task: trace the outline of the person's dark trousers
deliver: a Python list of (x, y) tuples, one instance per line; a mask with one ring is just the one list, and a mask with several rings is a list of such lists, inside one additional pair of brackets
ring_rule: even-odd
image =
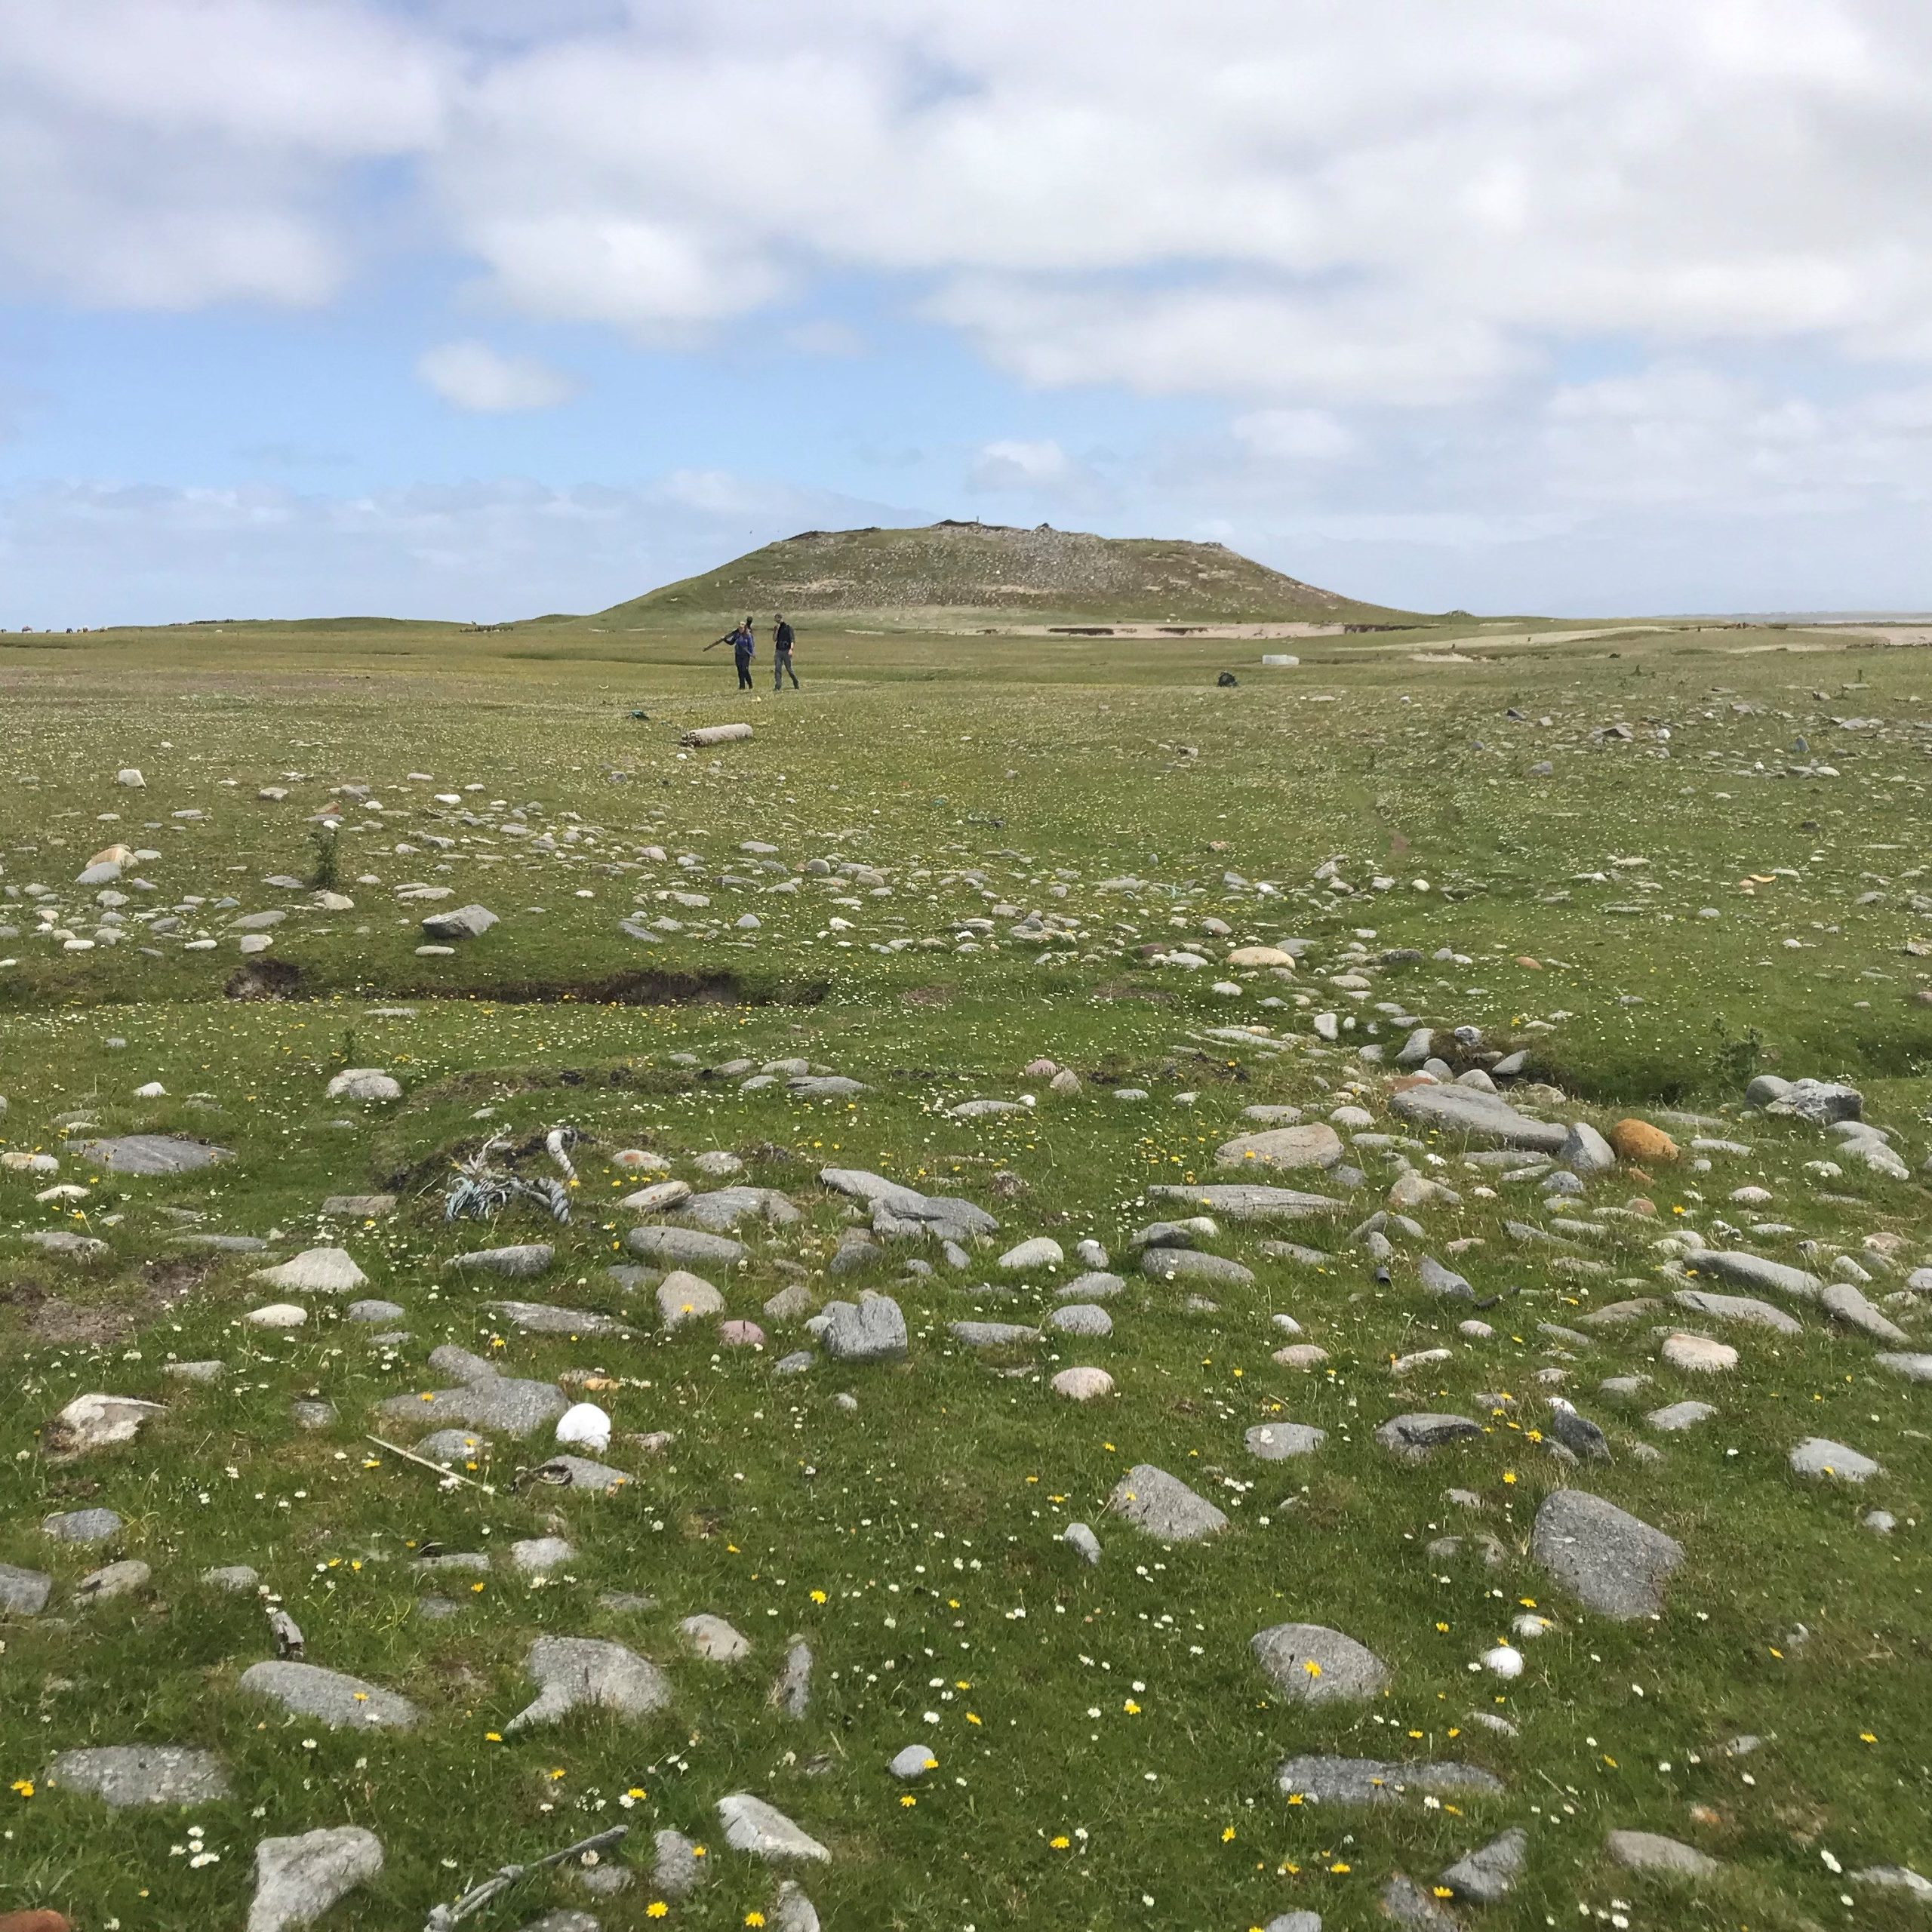
[(775, 653), (774, 691), (782, 690), (783, 678), (789, 675), (794, 689), (800, 688), (792, 665), (792, 655), (789, 651)]
[(737, 656), (736, 663), (739, 681), (739, 688), (746, 690), (753, 689), (753, 681), (751, 672), (751, 659), (748, 655)]

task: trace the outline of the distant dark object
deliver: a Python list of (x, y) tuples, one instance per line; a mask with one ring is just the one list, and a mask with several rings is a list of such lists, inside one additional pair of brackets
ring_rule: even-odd
[(1224, 670), (1218, 675), (1216, 682), (1218, 688), (1230, 688), (1236, 686), (1239, 681), (1234, 673)]
[(648, 721), (650, 714), (642, 709), (633, 709), (628, 715), (629, 718), (634, 721)]

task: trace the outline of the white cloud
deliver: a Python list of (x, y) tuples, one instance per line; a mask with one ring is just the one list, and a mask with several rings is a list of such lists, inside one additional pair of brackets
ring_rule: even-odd
[[(770, 0), (666, 0), (651, 9), (577, 4), (534, 28), (445, 6), (393, 11), (356, 0), (16, 0), (0, 14), (0, 137), (17, 165), (1, 174), (0, 238), (29, 272), (96, 300), (320, 300), (349, 271), (345, 208), (372, 160), (417, 167), (432, 237), (474, 259), (497, 298), (531, 312), (680, 336), (854, 273), (935, 282), (934, 309), (1027, 379), (1324, 406), (1353, 398), (1424, 408), (1534, 381), (1552, 342), (1621, 334), (1687, 352), (1716, 340), (1826, 340), (1856, 355), (1932, 358), (1932, 217), (1921, 163), (1932, 128), (1932, 11), (1897, 0), (1357, 0), (1348, 8), (1161, 0), (841, 0), (802, 11)], [(171, 229), (144, 252), (141, 237), (157, 215)]]
[(570, 399), (576, 392), (576, 384), (569, 378), (531, 358), (506, 356), (478, 340), (447, 343), (425, 352), (418, 359), (416, 372), (435, 392), (458, 408), (475, 412), (511, 412), (554, 407)]
[(1230, 426), (1233, 436), (1259, 457), (1300, 463), (1324, 463), (1352, 455), (1358, 447), (1357, 437), (1334, 415), (1325, 411), (1308, 409), (1275, 409), (1248, 414), (1235, 418)]
[(1057, 442), (1050, 440), (1035, 441), (1000, 440), (986, 444), (977, 453), (968, 472), (969, 488), (990, 491), (1049, 488), (1065, 482), (1074, 472), (1074, 466)]

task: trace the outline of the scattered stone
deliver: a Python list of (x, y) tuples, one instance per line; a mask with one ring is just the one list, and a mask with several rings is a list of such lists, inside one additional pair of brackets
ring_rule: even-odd
[(1285, 1170), (1332, 1168), (1342, 1161), (1345, 1150), (1338, 1134), (1326, 1122), (1312, 1122), (1235, 1137), (1217, 1147), (1215, 1158), (1217, 1166)]
[(1069, 1524), (1063, 1533), (1063, 1540), (1078, 1552), (1091, 1566), (1097, 1566), (1101, 1559), (1102, 1547), (1091, 1528), (1084, 1523), (1075, 1522)]
[(51, 1595), (53, 1580), (48, 1574), (10, 1564), (0, 1563), (0, 1615), (37, 1616), (45, 1609)]
[(1420, 1461), (1435, 1448), (1481, 1434), (1480, 1426), (1469, 1418), (1459, 1415), (1422, 1412), (1398, 1414), (1375, 1430), (1376, 1441), (1405, 1461)]
[(1317, 1427), (1297, 1423), (1277, 1422), (1249, 1427), (1244, 1441), (1249, 1454), (1263, 1461), (1281, 1461), (1315, 1453), (1326, 1439), (1326, 1432)]
[(750, 1646), (748, 1640), (726, 1620), (711, 1614), (697, 1614), (684, 1620), (679, 1628), (692, 1654), (709, 1662), (733, 1664), (749, 1654)]
[(1651, 1427), (1663, 1432), (1678, 1432), (1687, 1430), (1718, 1413), (1712, 1404), (1688, 1399), (1651, 1411), (1645, 1419)]
[(1660, 1352), (1663, 1361), (1685, 1372), (1703, 1374), (1727, 1372), (1736, 1367), (1739, 1358), (1736, 1348), (1703, 1335), (1679, 1332), (1666, 1337)]
[(1586, 1608), (1614, 1620), (1627, 1621), (1657, 1614), (1662, 1608), (1664, 1584), (1684, 1558), (1682, 1547), (1673, 1539), (1602, 1499), (1581, 1491), (1564, 1488), (1550, 1492), (1537, 1512), (1531, 1540), (1532, 1557)]
[(229, 1150), (197, 1141), (168, 1136), (137, 1134), (76, 1143), (74, 1151), (91, 1163), (119, 1174), (151, 1177), (196, 1171), (234, 1157)]
[(728, 1269), (749, 1255), (745, 1244), (729, 1237), (681, 1226), (653, 1226), (633, 1229), (625, 1236), (625, 1245), (632, 1253), (647, 1261), (660, 1263), (674, 1269), (700, 1267)]
[(303, 1294), (337, 1294), (352, 1292), (368, 1285), (368, 1278), (346, 1250), (337, 1247), (318, 1247), (302, 1252), (279, 1266), (257, 1272), (254, 1278), (270, 1287)]
[(1392, 1801), (1410, 1792), (1432, 1795), (1499, 1795), (1505, 1789), (1500, 1779), (1479, 1767), (1456, 1762), (1400, 1762), (1318, 1755), (1288, 1758), (1276, 1773), (1277, 1788), (1285, 1795), (1317, 1803), (1364, 1804)]
[(1509, 1895), (1522, 1873), (1526, 1862), (1528, 1842), (1527, 1832), (1519, 1827), (1509, 1829), (1490, 1842), (1467, 1854), (1442, 1872), (1440, 1881), (1458, 1897), (1482, 1903), (1497, 1903)]
[(242, 1674), (239, 1688), (266, 1698), (292, 1713), (311, 1717), (330, 1728), (408, 1728), (415, 1724), (419, 1714), (414, 1705), (401, 1696), (345, 1674), (308, 1663), (285, 1660), (256, 1663)]
[(1526, 1116), (1502, 1098), (1462, 1086), (1422, 1086), (1407, 1088), (1390, 1096), (1390, 1110), (1411, 1124), (1503, 1146), (1560, 1155), (1570, 1136), (1566, 1127)]
[(835, 1361), (861, 1363), (897, 1361), (905, 1358), (909, 1347), (904, 1316), (897, 1302), (886, 1296), (869, 1296), (857, 1304), (838, 1301), (829, 1303), (815, 1321), (823, 1321), (823, 1337), (827, 1353)]
[(829, 1863), (830, 1852), (773, 1806), (749, 1793), (731, 1794), (718, 1801), (716, 1810), (728, 1843), (734, 1849), (770, 1861), (798, 1860)]
[(432, 941), (457, 942), (479, 937), (499, 922), (497, 916), (479, 904), (472, 904), (457, 909), (432, 914), (420, 921), (421, 931)]
[(654, 1663), (622, 1645), (607, 1640), (545, 1635), (534, 1641), (526, 1657), (526, 1671), (540, 1687), (537, 1700), (503, 1724), (505, 1732), (555, 1721), (579, 1706), (589, 1706), (628, 1718), (646, 1717), (668, 1704), (672, 1694), (669, 1681)]
[(1109, 1508), (1157, 1540), (1170, 1544), (1198, 1541), (1228, 1528), (1228, 1517), (1178, 1478), (1151, 1464), (1135, 1465), (1118, 1483), (1109, 1497)]
[(123, 1518), (115, 1511), (102, 1506), (48, 1515), (40, 1524), (43, 1533), (58, 1541), (80, 1545), (89, 1545), (111, 1540), (123, 1528)]
[(256, 1850), (256, 1887), (245, 1932), (284, 1932), (313, 1924), (350, 1891), (380, 1875), (385, 1862), (382, 1845), (373, 1833), (358, 1826), (343, 1826), (259, 1841)]
[(1060, 1371), (1052, 1379), (1051, 1386), (1054, 1392), (1067, 1399), (1082, 1403), (1105, 1398), (1114, 1392), (1115, 1382), (1105, 1371), (1091, 1366), (1075, 1366)]
[(555, 1248), (547, 1242), (512, 1245), (470, 1252), (454, 1257), (448, 1265), (459, 1271), (488, 1273), (513, 1279), (531, 1279), (547, 1271), (554, 1260)]
[(1280, 1695), (1291, 1703), (1315, 1705), (1372, 1697), (1380, 1694), (1391, 1681), (1388, 1667), (1364, 1645), (1342, 1633), (1322, 1626), (1291, 1622), (1263, 1630), (1251, 1640), (1251, 1650)]
[(1809, 1477), (1828, 1477), (1860, 1485), (1883, 1471), (1880, 1464), (1848, 1446), (1829, 1439), (1814, 1437), (1801, 1442), (1789, 1452), (1789, 1466), (1796, 1475)]
[(232, 1794), (223, 1762), (211, 1752), (183, 1746), (138, 1745), (84, 1748), (60, 1752), (48, 1767), (45, 1779), (48, 1786), (97, 1797), (115, 1810), (147, 1806), (187, 1806), (221, 1801)]
[(96, 1603), (129, 1594), (145, 1586), (152, 1578), (151, 1566), (140, 1560), (126, 1559), (97, 1570), (80, 1580), (75, 1587), (75, 1601), (83, 1604)]
[(402, 1091), (400, 1082), (383, 1069), (362, 1068), (345, 1069), (331, 1078), (325, 1091), (325, 1097), (369, 1103), (389, 1102), (401, 1099)]
[(1713, 1875), (1721, 1869), (1718, 1862), (1693, 1847), (1664, 1835), (1642, 1831), (1613, 1830), (1606, 1835), (1605, 1850), (1613, 1860), (1631, 1870), (1697, 1878)]

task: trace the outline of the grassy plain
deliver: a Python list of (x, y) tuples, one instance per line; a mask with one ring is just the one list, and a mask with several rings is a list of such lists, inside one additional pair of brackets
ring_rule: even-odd
[[(1925, 861), (1925, 657), (1826, 631), (1441, 626), (1412, 634), (1303, 640), (1299, 668), (1264, 670), (1258, 645), (918, 633), (868, 635), (859, 621), (801, 632), (804, 691), (738, 697), (709, 623), (648, 634), (575, 621), (481, 636), (427, 626), (243, 626), (0, 641), (0, 884), (45, 884), (66, 930), (91, 933), (83, 863), (115, 838), (159, 853), (130, 912), (193, 899), (150, 958), (133, 921), (87, 952), (37, 934), (29, 898), (0, 946), (0, 1085), (13, 1151), (48, 1151), (59, 1174), (0, 1175), (0, 1222), (82, 1230), (111, 1256), (90, 1269), (0, 1243), (0, 1560), (52, 1571), (46, 1614), (7, 1623), (0, 1656), (0, 1907), (53, 1903), (77, 1924), (200, 1932), (240, 1924), (254, 1839), (357, 1822), (376, 1831), (388, 1866), (325, 1922), (346, 1932), (413, 1926), (503, 1860), (620, 1821), (637, 1882), (608, 1900), (553, 1874), (491, 1909), (481, 1927), (518, 1926), (549, 1905), (594, 1912), (610, 1932), (654, 1923), (722, 1929), (774, 1914), (773, 1875), (724, 1847), (710, 1807), (730, 1790), (776, 1803), (833, 1849), (801, 1875), (829, 1926), (1189, 1928), (1382, 1923), (1376, 1901), (1396, 1870), (1424, 1883), (1506, 1824), (1531, 1832), (1517, 1894), (1471, 1924), (1594, 1923), (1796, 1932), (1817, 1924), (1904, 1926), (1924, 1909), (1844, 1871), (1930, 1860), (1923, 1389), (1877, 1373), (1870, 1343), (1808, 1319), (1801, 1337), (1730, 1334), (1745, 1361), (1715, 1386), (1656, 1360), (1649, 1327), (1553, 1340), (1592, 1300), (1667, 1291), (1651, 1242), (1737, 1211), (1726, 1196), (1757, 1183), (1797, 1243), (1902, 1235), (1918, 1262), (1926, 1186), (1851, 1171), (1829, 1182), (1803, 1166), (1829, 1150), (1815, 1129), (1739, 1117), (1756, 1070), (1854, 1080), (1917, 1168), (1927, 1142), (1930, 961), (1909, 952)], [(1229, 1225), (1209, 1244), (1254, 1269), (1256, 1284), (1191, 1311), (1177, 1288), (1142, 1279), (1125, 1240), (1155, 1180), (1213, 1180), (1244, 1109), (1360, 1099), (1377, 1126), (1404, 1029), (1375, 1004), (1524, 1048), (1549, 1112), (1607, 1124), (1661, 1106), (1723, 1112), (1749, 1155), (1592, 1183), (1591, 1203), (1654, 1204), (1580, 1251), (1613, 1273), (1571, 1272), (1505, 1232), (1535, 1198), (1435, 1144), (1463, 1204), (1426, 1210), (1427, 1236), (1377, 1280), (1346, 1232), (1380, 1204), (1392, 1172), (1378, 1152), (1339, 1217), (1291, 1228)], [(998, 1214), (1001, 1244), (1101, 1241), (1129, 1283), (1097, 1342), (1054, 1337), (989, 1360), (949, 1339), (960, 1318), (1036, 1321), (1057, 1303), (1049, 1278), (1003, 1281), (992, 1265), (907, 1281), (890, 1255), (838, 1291), (889, 1291), (904, 1306), (909, 1363), (775, 1378), (795, 1328), (761, 1352), (655, 1319), (603, 1274), (632, 1219), (597, 1198), (632, 1186), (608, 1156), (732, 1149), (807, 1211), (724, 1286), (731, 1314), (755, 1317), (791, 1260), (817, 1297), (846, 1204), (816, 1183), (822, 1162), (961, 1192)], [(534, 1491), (512, 1479), (548, 1445), (500, 1441), (493, 1494), (374, 1455), (372, 1404), (425, 1380), (433, 1346), (498, 1349), (513, 1374), (598, 1371), (635, 1482), (609, 1499)], [(644, 1332), (626, 1343), (506, 1329), (443, 1263), (492, 1238), (440, 1218), (450, 1158), (506, 1127), (586, 1135), (577, 1212), (536, 1287), (504, 1290), (619, 1315)], [(1546, 1367), (1611, 1432), (1616, 1460), (1575, 1476), (1684, 1543), (1660, 1622), (1613, 1626), (1580, 1612), (1528, 1561), (1537, 1503), (1567, 1475), (1527, 1435)], [(311, 1659), (407, 1691), (423, 1724), (401, 1734), (337, 1733), (257, 1706), (235, 1687), (270, 1650), (260, 1607), (197, 1580), (208, 1567), (246, 1562), (306, 1632)], [(537, 1631), (612, 1636), (658, 1660), (676, 1687), (672, 1713), (643, 1726), (577, 1719), (493, 1740), (529, 1697), (521, 1662)], [(319, 1302), (303, 1329), (245, 1327), (258, 1259), (185, 1251), (173, 1207), (272, 1250), (343, 1240), (411, 1338), (388, 1347)], [(1494, 1771), (1504, 1797), (1358, 1811), (1290, 1804), (1275, 1767), (1302, 1752), (1458, 1758)], [(57, 1751), (95, 1743), (202, 1745), (227, 1760), (236, 1794), (200, 1810), (132, 1814), (48, 1787)], [(1299, 1709), (1271, 1697), (1247, 1640), (1289, 1620), (1349, 1632), (1388, 1661), (1387, 1696)], [(563, 1520), (565, 1574), (540, 1589), (499, 1566), (457, 1618), (425, 1621), (414, 1605), (432, 1544), (496, 1550)], [(1124, 1470), (1142, 1461), (1183, 1475), (1232, 1518), (1226, 1535), (1166, 1549), (1100, 1512)], [(134, 1445), (61, 1466), (38, 1452), (43, 1425), (75, 1394), (98, 1387), (169, 1406)], [(237, 1157), (208, 1174), (139, 1181), (102, 1172), (67, 1146), (87, 1134), (180, 1131)], [(1472, 1346), (1414, 1274), (1421, 1247), (1461, 1252), (1478, 1294), (1521, 1289)], [(1613, 1866), (1606, 1831), (1638, 1826), (1693, 1841), (1724, 1862), (1694, 1888)], [(288, 998), (228, 996), (242, 966), (230, 914), (280, 906)], [(1479, 1441), (1398, 1466), (1371, 1441), (1389, 1414), (1425, 1408), (1478, 1414)], [(422, 957), (414, 881), (502, 915), (452, 957)], [(1786, 1452), (1801, 1435), (1868, 1448), (1885, 1472), (1860, 1491), (1801, 1483)], [(795, 1055), (867, 1090), (808, 1103), (706, 1071)], [(355, 903), (325, 915), (264, 884), (315, 873), (331, 786), (355, 783), (382, 804), (337, 795), (336, 888)], [(652, 1885), (651, 1832), (671, 1826), (707, 1845), (712, 1882), (668, 1902)], [(1638, 1409), (1696, 1395), (1721, 1417), (1687, 1436), (1652, 1437), (1602, 1377), (1651, 1378)], [(1294, 981), (1250, 972), (1212, 992), (1226, 946), (1290, 936), (1311, 942)], [(1555, 1623), (1512, 1684), (1472, 1669), (1532, 1598)], [(54, 1548), (37, 1527), (54, 1510), (106, 1505), (127, 1525), (103, 1552)], [(784, 1638), (801, 1632), (817, 1656), (811, 1714), (771, 1708)], [(1253, 1461), (1245, 1429), (1271, 1418), (1329, 1431), (1306, 1462)], [(755, 1647), (731, 1669), (683, 1653), (677, 1625), (711, 1611)], [(109, 1556), (152, 1566), (145, 1589), (93, 1608), (66, 1592)], [(387, 1068), (402, 1100), (368, 1109), (324, 1100), (330, 1075)], [(395, 1189), (395, 1217), (350, 1229), (321, 1217), (325, 1195)], [(1119, 1386), (1092, 1407), (1060, 1401), (1045, 1378), (1072, 1362), (1104, 1366)], [(1272, 1361), (1282, 1311), (1330, 1352), (1302, 1373)], [(1497, 1537), (1498, 1568), (1424, 1547), (1444, 1531)], [(680, 755), (685, 728), (743, 718), (751, 742)], [(1035, 1095), (1026, 1112), (963, 1121), (944, 1109), (974, 1095)], [(1395, 949), (1420, 960), (1371, 968), (1359, 1001), (1325, 977)], [(1105, 1555), (1090, 1570), (1057, 1538), (1069, 1521), (1098, 1531)], [(1021, 1075), (1044, 1055), (1081, 1073), (1069, 1098)], [(939, 1767), (902, 1789), (887, 1761), (925, 1742)], [(1028, 912), (1064, 915), (1078, 938), (1014, 939)], [(1260, 1252), (1286, 1233), (1333, 1257), (1302, 1267)], [(1447, 1345), (1451, 1358), (1392, 1379), (1391, 1356)], [(228, 1364), (220, 1383), (191, 1386), (169, 1359)], [(303, 1431), (291, 1398), (326, 1399), (339, 1420)], [(1192, 944), (1211, 962), (1188, 971), (1147, 949)], [(552, 1238), (534, 1218), (508, 1216), (496, 1238)], [(39, 1203), (51, 1179), (89, 1189), (79, 1204)], [(1322, 1048), (1318, 1011), (1358, 1023)], [(649, 1611), (599, 1604), (610, 1591), (649, 1594)], [(1493, 1415), (1478, 1392), (1512, 1391), (1522, 1407)], [(1874, 1506), (1896, 1513), (1890, 1537), (1860, 1527)]]

